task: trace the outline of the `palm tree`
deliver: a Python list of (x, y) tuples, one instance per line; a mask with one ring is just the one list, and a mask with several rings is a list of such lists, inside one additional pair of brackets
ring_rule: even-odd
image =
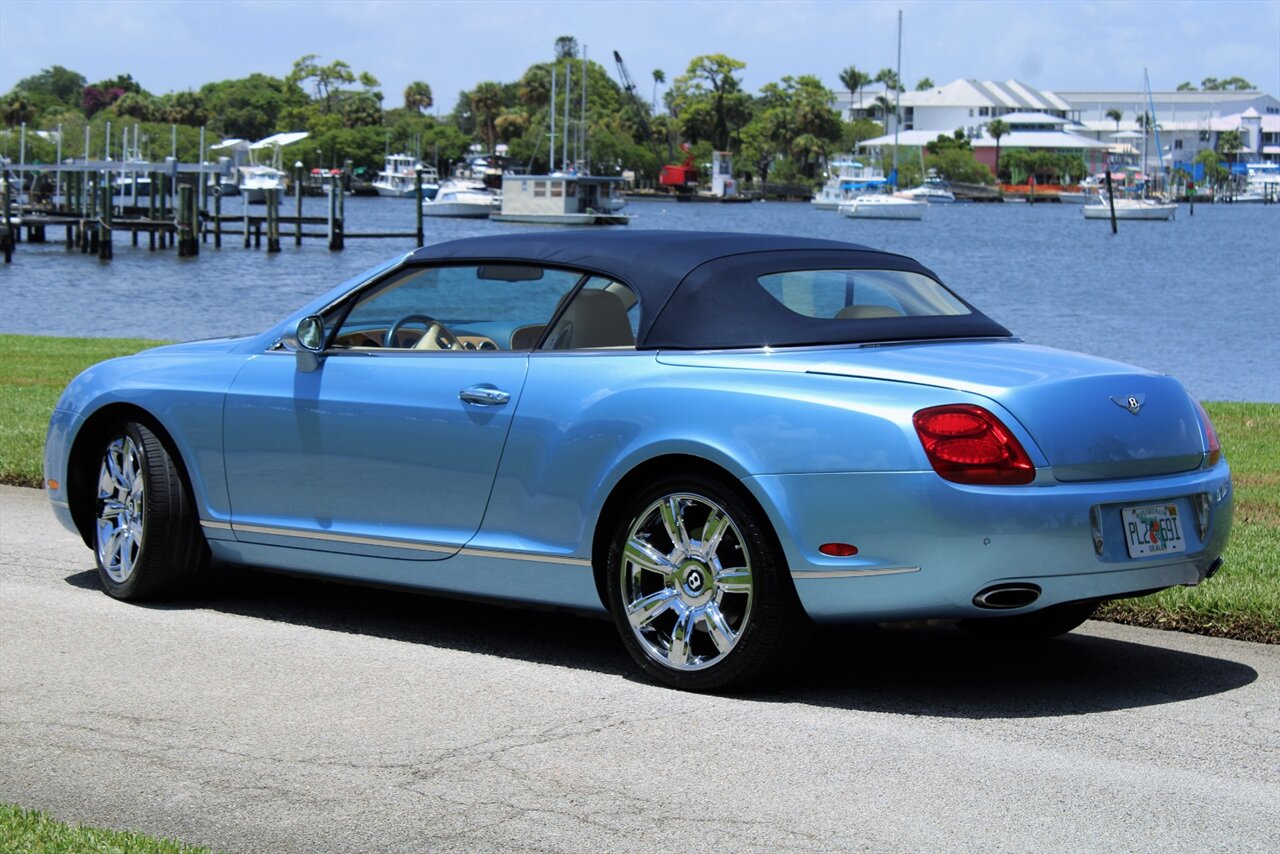
[(1000, 119), (996, 118), (987, 123), (987, 131), (996, 141), (995, 173), (997, 181), (999, 180), (1000, 144), (1001, 137), (1010, 132), (1010, 127)]
[(433, 96), (431, 88), (425, 81), (414, 81), (408, 85), (404, 91), (404, 104), (406, 109), (422, 112), (430, 109), (433, 105)]
[(502, 110), (502, 89), (500, 84), (492, 82), (482, 82), (468, 95), (478, 127), (482, 130), (489, 154), (495, 150), (497, 133), (496, 121)]
[(885, 95), (877, 95), (873, 103), (873, 109), (878, 111), (881, 121), (887, 125), (887, 119), (888, 113), (893, 111), (894, 107), (894, 102)]
[(883, 83), (887, 90), (890, 89), (897, 91), (901, 91), (901, 82), (896, 71), (886, 67), (879, 71), (874, 78), (874, 82)]
[(1105, 114), (1106, 118), (1114, 120), (1116, 132), (1119, 132), (1119, 124), (1123, 117), (1123, 113), (1120, 109), (1108, 109)]
[(653, 113), (656, 115), (656, 90), (659, 84), (665, 83), (665, 73), (660, 69), (654, 69), (652, 75), (654, 83), (653, 90), (652, 104), (651, 108)]
[(9, 127), (16, 127), (24, 123), (32, 122), (37, 114), (37, 109), (24, 91), (15, 90), (5, 99), (0, 107), (3, 123)]
[(1232, 129), (1219, 133), (1217, 149), (1224, 155), (1228, 157), (1234, 162), (1238, 153), (1245, 147), (1239, 130)]
[(865, 84), (871, 81), (871, 76), (860, 71), (855, 66), (850, 65), (840, 73), (839, 78), (842, 84), (850, 91), (851, 99), (851, 109), (854, 96), (858, 93)]

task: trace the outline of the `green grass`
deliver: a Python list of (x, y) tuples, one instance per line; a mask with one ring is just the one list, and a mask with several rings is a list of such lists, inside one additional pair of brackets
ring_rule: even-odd
[(211, 849), (190, 846), (168, 839), (157, 839), (133, 832), (124, 832), (70, 825), (56, 820), (42, 812), (0, 803), (0, 851), (22, 854), (197, 854)]
[[(1194, 588), (1175, 588), (1140, 599), (1109, 603), (1100, 612), (1101, 619), (1280, 644), (1280, 404), (1208, 403), (1206, 407), (1213, 418), (1233, 470), (1236, 504), (1235, 524), (1223, 569), (1212, 579)], [(37, 487), (41, 486), (42, 446), (50, 412), (64, 385), (83, 369), (100, 360), (137, 351), (159, 342), (117, 339), (71, 339), (0, 335), (0, 483)]]
[(96, 362), (155, 346), (160, 342), (131, 339), (78, 339), (9, 335), (0, 335), (0, 483), (39, 488), (42, 484), (43, 445), (50, 415), (59, 395), (72, 378)]
[(1215, 424), (1231, 466), (1235, 495), (1235, 520), (1223, 567), (1215, 577), (1194, 588), (1172, 588), (1144, 598), (1108, 603), (1101, 611), (1099, 617), (1119, 622), (1280, 644), (1280, 405), (1251, 403), (1210, 403), (1205, 405)]

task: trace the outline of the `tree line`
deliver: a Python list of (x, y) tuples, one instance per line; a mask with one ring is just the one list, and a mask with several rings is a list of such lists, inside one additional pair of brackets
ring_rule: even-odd
[[(19, 81), (0, 101), (0, 119), (8, 128), (63, 129), (63, 156), (82, 156), (84, 130), (89, 127), (93, 156), (102, 156), (107, 122), (117, 137), (124, 126), (139, 125), (139, 156), (152, 161), (173, 153), (182, 161), (198, 160), (201, 127), (213, 138), (258, 139), (280, 131), (306, 130), (311, 135), (286, 153), (309, 168), (342, 166), (348, 160), (358, 167), (377, 169), (387, 151), (407, 152), (435, 164), (444, 173), (477, 145), (490, 153), (503, 143), (512, 162), (537, 173), (562, 164), (564, 155), (596, 174), (615, 175), (629, 169), (643, 182), (655, 183), (663, 164), (681, 161), (685, 147), (697, 163), (709, 162), (713, 150), (733, 152), (739, 177), (780, 182), (817, 182), (827, 159), (881, 133), (894, 104), (889, 95), (903, 87), (898, 75), (888, 67), (873, 75), (848, 65), (839, 82), (855, 97), (870, 83), (882, 83), (886, 90), (867, 106), (870, 117), (847, 121), (831, 106), (835, 95), (814, 75), (785, 76), (752, 94), (744, 89), (740, 74), (746, 64), (722, 53), (695, 56), (657, 100), (657, 87), (667, 82), (665, 71), (652, 70), (652, 95), (619, 85), (601, 64), (582, 58), (575, 38), (564, 35), (555, 41), (553, 58), (530, 65), (517, 81), (484, 81), (458, 94), (453, 111), (439, 116), (432, 88), (426, 81), (410, 82), (399, 98), (389, 98), (375, 75), (310, 53), (297, 59), (283, 79), (264, 74), (207, 83), (196, 89), (155, 96), (127, 73), (89, 84), (82, 74), (57, 65)], [(990, 181), (989, 171), (976, 162), (966, 140), (942, 135), (916, 158), (900, 158), (900, 184), (915, 182), (929, 168), (954, 181)], [(28, 133), (28, 161), (53, 160), (53, 142)], [(1202, 85), (1237, 89), (1250, 85), (1239, 78), (1207, 78)], [(549, 137), (553, 113), (557, 123), (557, 151), (552, 150)], [(926, 76), (914, 88), (931, 89), (935, 83)], [(1041, 162), (1027, 165), (1038, 173), (1051, 167)], [(113, 157), (122, 157), (121, 145), (112, 143)], [(581, 86), (586, 77), (585, 110)]]
[[(662, 69), (652, 71), (652, 94), (620, 86), (602, 64), (582, 58), (574, 37), (557, 38), (553, 58), (532, 64), (516, 81), (484, 81), (458, 94), (453, 111), (439, 115), (431, 86), (423, 80), (410, 83), (399, 98), (390, 98), (374, 74), (311, 54), (298, 58), (284, 78), (263, 74), (207, 83), (195, 89), (156, 96), (127, 73), (92, 83), (76, 71), (56, 65), (21, 80), (0, 101), (0, 120), (9, 129), (27, 124), (28, 162), (53, 160), (55, 144), (29, 131), (62, 129), (64, 156), (81, 156), (85, 129), (90, 128), (91, 156), (103, 155), (107, 122), (119, 138), (123, 128), (139, 125), (137, 156), (155, 160), (174, 153), (185, 162), (199, 158), (200, 128), (207, 128), (209, 144), (223, 138), (259, 139), (275, 132), (305, 130), (311, 135), (286, 153), (309, 168), (339, 166), (346, 162), (376, 170), (387, 151), (406, 151), (445, 169), (465, 157), (476, 143), (489, 153), (503, 143), (512, 162), (536, 172), (560, 165), (563, 153), (595, 173), (608, 175), (631, 169), (641, 181), (655, 182), (663, 164), (683, 160), (685, 146), (697, 162), (709, 161), (713, 150), (734, 152), (740, 175), (761, 180), (817, 181), (827, 158), (883, 131), (880, 123), (872, 120), (846, 121), (831, 105), (835, 96), (815, 75), (786, 76), (753, 94), (744, 89), (740, 74), (746, 63), (720, 53), (694, 57), (658, 100), (658, 86), (668, 81)], [(888, 69), (856, 85), (874, 81), (897, 85)], [(548, 137), (554, 112), (557, 123), (557, 151), (552, 151)], [(117, 160), (125, 154), (117, 141), (109, 146)], [(586, 79), (585, 111), (581, 86)]]

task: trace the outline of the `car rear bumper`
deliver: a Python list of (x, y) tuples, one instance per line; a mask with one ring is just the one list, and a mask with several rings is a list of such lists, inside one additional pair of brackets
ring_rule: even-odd
[[(775, 524), (801, 602), (812, 619), (826, 621), (962, 618), (1023, 613), (1060, 603), (1093, 598), (1119, 597), (1181, 584), (1197, 584), (1215, 569), (1230, 534), (1233, 497), (1228, 467), (1223, 462), (1212, 469), (1178, 475), (1124, 481), (1069, 483), (1042, 480), (1025, 487), (977, 487), (946, 482), (932, 472), (823, 474), (760, 476), (747, 482)], [(1183, 519), (1185, 551), (1134, 559), (1128, 556), (1121, 521), (1121, 508), (1166, 502), (1176, 504)], [(996, 611), (975, 605), (974, 597), (991, 586), (1020, 583), (1039, 588), (1038, 598), (1022, 607)], [(858, 554), (846, 558), (828, 557), (817, 550), (824, 542), (856, 545)], [(1196, 517), (1201, 495), (1208, 510), (1203, 531)]]

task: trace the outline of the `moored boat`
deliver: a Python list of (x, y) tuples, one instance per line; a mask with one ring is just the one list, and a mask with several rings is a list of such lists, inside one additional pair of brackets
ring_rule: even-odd
[(839, 205), (839, 211), (842, 216), (861, 219), (921, 220), (928, 205), (928, 203), (886, 194), (861, 195)]
[(613, 196), (612, 188), (621, 182), (620, 178), (571, 174), (566, 173), (557, 175), (507, 175), (503, 176), (501, 209), (489, 217), (495, 221), (565, 225), (626, 225), (631, 217), (611, 211), (609, 199)]
[[(1125, 198), (1114, 200), (1115, 219), (1120, 220), (1149, 221), (1163, 221), (1172, 219), (1178, 206), (1172, 202), (1163, 202), (1152, 199), (1134, 199)], [(1111, 203), (1103, 196), (1099, 195), (1095, 199), (1082, 207), (1083, 216), (1087, 219), (1111, 219)]]
[(385, 156), (383, 169), (371, 184), (379, 196), (398, 198), (411, 198), (416, 195), (417, 181), (417, 172), (421, 169), (424, 192), (429, 196), (434, 195), (438, 187), (438, 173), (434, 166), (425, 165), (416, 158), (406, 154), (389, 154)]
[(423, 216), (463, 218), (485, 218), (501, 208), (501, 196), (485, 187), (483, 183), (477, 180), (452, 180), (442, 183), (434, 197), (423, 201)]
[(894, 196), (914, 201), (921, 201), (931, 204), (941, 204), (954, 203), (956, 199), (947, 182), (931, 170), (923, 183), (916, 187), (895, 192)]
[(828, 165), (827, 180), (810, 201), (817, 210), (837, 210), (841, 203), (850, 201), (860, 195), (879, 190), (886, 185), (886, 179), (881, 169), (865, 165), (854, 158), (833, 161)]

